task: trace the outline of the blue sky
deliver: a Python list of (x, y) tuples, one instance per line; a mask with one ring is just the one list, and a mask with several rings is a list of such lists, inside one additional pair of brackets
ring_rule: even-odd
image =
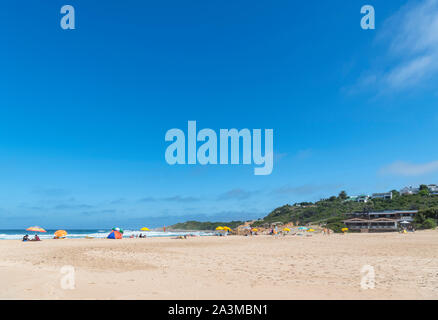
[[(210, 220), (251, 219), (264, 216), (276, 207), (289, 203), (318, 200), (345, 189), (349, 194), (378, 192), (421, 183), (438, 183), (438, 151), (436, 147), (438, 110), (438, 0), (400, 1), (234, 1), (227, 3), (220, 1), (53, 1), (42, 4), (34, 1), (0, 3), (0, 71), (0, 228), (20, 228), (35, 224), (50, 228), (71, 228), (159, 226), (189, 219)], [(199, 128), (274, 129), (274, 170), (270, 176), (253, 176), (253, 166), (169, 166), (164, 160), (166, 131), (172, 128), (186, 129), (188, 120), (196, 120)], [(76, 30), (60, 29), (60, 8), (66, 4), (74, 5), (76, 13)], [(376, 30), (362, 30), (360, 8), (366, 4), (374, 5), (376, 12)]]

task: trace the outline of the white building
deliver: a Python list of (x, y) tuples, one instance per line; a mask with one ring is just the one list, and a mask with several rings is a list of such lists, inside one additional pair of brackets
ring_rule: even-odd
[(376, 193), (372, 194), (372, 199), (381, 199), (388, 200), (392, 199), (393, 195), (392, 192), (388, 192), (386, 193)]
[[(420, 190), (419, 188), (414, 188), (411, 186), (407, 187), (406, 187), (400, 190), (400, 194), (403, 195), (409, 195), (418, 194)], [(431, 195), (438, 195), (438, 185), (434, 184), (428, 184), (427, 187)]]
[(438, 186), (434, 184), (431, 184), (427, 186), (431, 195), (438, 195)]
[(400, 190), (400, 194), (403, 195), (409, 195), (418, 194), (419, 190), (419, 188), (414, 188), (411, 186), (407, 187), (406, 187)]
[(369, 195), (359, 195), (357, 196), (351, 196), (345, 201), (350, 201), (362, 203), (367, 203), (369, 201), (370, 197)]
[(357, 202), (362, 203), (367, 203), (370, 198), (370, 196), (368, 195), (359, 195), (356, 200)]

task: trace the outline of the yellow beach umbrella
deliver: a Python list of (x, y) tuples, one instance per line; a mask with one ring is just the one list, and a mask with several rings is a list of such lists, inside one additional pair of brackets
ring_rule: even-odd
[(341, 230), (342, 232), (346, 232), (350, 229), (346, 228), (342, 228)]
[(144, 227), (139, 230), (141, 231), (150, 231), (149, 228), (145, 227)]
[(224, 230), (224, 227), (220, 226), (219, 226), (215, 229), (218, 230)]
[(224, 226), (223, 229), (227, 231), (232, 231), (232, 229), (226, 226)]
[(63, 230), (58, 230), (54, 233), (55, 237), (62, 238), (60, 237), (65, 237), (67, 235), (67, 231)]
[(312, 229), (310, 229), (306, 231), (310, 232), (314, 232), (316, 230)]
[(292, 231), (288, 228), (284, 228), (283, 231), (289, 232)]
[(260, 231), (256, 228), (254, 228), (250, 231), (256, 232)]
[(27, 227), (26, 231), (39, 232), (47, 232), (46, 230), (38, 226), (33, 226), (28, 228)]

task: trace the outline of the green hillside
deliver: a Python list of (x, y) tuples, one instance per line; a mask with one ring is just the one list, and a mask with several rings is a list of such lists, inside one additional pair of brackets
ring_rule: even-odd
[(302, 224), (313, 222), (323, 222), (330, 218), (339, 217), (344, 218), (345, 214), (357, 212), (379, 211), (392, 210), (420, 210), (438, 207), (438, 196), (431, 196), (427, 193), (423, 193), (414, 195), (399, 195), (398, 191), (393, 191), (393, 200), (370, 199), (367, 203), (360, 203), (346, 200), (344, 196), (334, 196), (328, 199), (324, 199), (314, 203), (303, 203), (292, 205), (287, 205), (277, 208), (261, 220), (257, 221), (255, 224), (260, 225), (267, 222), (292, 222)]
[[(291, 205), (288, 204), (275, 209), (265, 217), (255, 222), (252, 226), (259, 226), (267, 223), (280, 222), (285, 223), (292, 222), (295, 224), (320, 223), (326, 223), (335, 229), (339, 229), (343, 226), (342, 221), (348, 213), (393, 210), (420, 210), (418, 225), (434, 225), (432, 220), (424, 221), (430, 218), (436, 222), (438, 209), (438, 195), (430, 195), (428, 190), (423, 188), (419, 194), (411, 195), (400, 195), (398, 191), (393, 190), (393, 200), (371, 199), (366, 203), (361, 203), (348, 200), (347, 194), (343, 191), (337, 196), (333, 196), (327, 199), (323, 199), (314, 203), (310, 202), (298, 203)], [(233, 228), (242, 223), (238, 221), (228, 222), (202, 222), (190, 221), (172, 226), (173, 229), (212, 230), (221, 225), (226, 225)]]

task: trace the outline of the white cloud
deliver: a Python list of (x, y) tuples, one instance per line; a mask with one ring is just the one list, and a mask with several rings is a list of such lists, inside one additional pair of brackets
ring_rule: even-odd
[(419, 0), (410, 3), (399, 10), (382, 24), (382, 26), (377, 28), (378, 34), (376, 39), (378, 43), (383, 45), (385, 52), (383, 64), (378, 68), (372, 69), (361, 77), (358, 82), (357, 87), (362, 89), (377, 86), (377, 88), (383, 91), (388, 90), (400, 90), (426, 83), (426, 81), (438, 75), (438, 0)]
[(434, 56), (422, 56), (410, 61), (409, 61), (402, 65), (400, 65), (386, 75), (385, 81), (386, 81), (388, 85), (394, 88), (401, 88), (410, 86), (416, 84), (428, 76), (433, 74), (437, 66)]
[(394, 88), (401, 88), (414, 85), (435, 75), (438, 71), (438, 0), (422, 0), (406, 6), (401, 9), (384, 23), (383, 28), (383, 32), (380, 37), (384, 41), (388, 41), (389, 45), (389, 55), (396, 59), (400, 60), (395, 67), (389, 70), (386, 74), (384, 80), (388, 85)]
[(438, 172), (438, 161), (434, 161), (426, 163), (420, 164), (416, 164), (400, 161), (391, 164), (381, 169), (382, 174), (402, 176), (418, 176), (431, 173)]

